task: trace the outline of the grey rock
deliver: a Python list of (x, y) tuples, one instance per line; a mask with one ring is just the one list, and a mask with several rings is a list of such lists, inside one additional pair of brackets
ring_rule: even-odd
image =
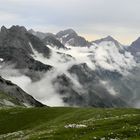
[(55, 39), (57, 38), (53, 36), (49, 34), (47, 35), (46, 36), (42, 41), (43, 41), (45, 45), (49, 45), (53, 47), (55, 47), (59, 49), (61, 48), (64, 49), (68, 49), (57, 39)]
[(70, 45), (71, 46), (80, 46), (82, 47), (87, 46), (88, 47), (92, 44), (89, 42), (84, 38), (80, 36), (72, 29), (66, 29), (68, 30), (61, 31), (56, 34), (56, 36), (61, 42), (61, 43), (65, 45), (66, 44)]
[(99, 76), (96, 72), (96, 71), (91, 70), (85, 63), (84, 64), (76, 65), (72, 66), (69, 70), (69, 71), (71, 74), (75, 74), (77, 76), (78, 80), (83, 87), (84, 91), (87, 91), (81, 96), (84, 96), (85, 102), (86, 104), (87, 102), (87, 106), (102, 107), (125, 107), (129, 106), (126, 101), (122, 99), (120, 95), (116, 96), (111, 95), (107, 90), (100, 82), (101, 78)]
[[(0, 78), (0, 106), (22, 106), (27, 107), (25, 106), (29, 107), (27, 106), (32, 107), (41, 107), (46, 106), (36, 100), (31, 96), (22, 90), (21, 88), (14, 84), (10, 81), (6, 80), (1, 77)], [(4, 103), (7, 102), (11, 104)]]
[[(0, 58), (3, 58), (5, 63), (13, 64), (16, 66), (14, 67), (22, 70), (23, 69), (28, 69), (28, 72), (30, 73), (26, 73), (27, 75), (32, 72), (45, 71), (43, 72), (50, 70), (52, 67), (48, 65), (46, 65), (40, 62), (33, 59), (32, 56), (33, 52), (32, 52), (32, 47), (36, 50), (37, 51), (40, 53), (42, 53), (44, 56), (45, 57), (49, 58), (51, 53), (50, 49), (45, 46), (40, 40), (40, 39), (33, 35), (29, 33), (28, 32), (24, 27), (17, 26), (13, 26), (9, 29), (5, 29), (7, 28), (2, 27), (0, 34)], [(33, 46), (31, 47), (30, 42), (32, 45)]]

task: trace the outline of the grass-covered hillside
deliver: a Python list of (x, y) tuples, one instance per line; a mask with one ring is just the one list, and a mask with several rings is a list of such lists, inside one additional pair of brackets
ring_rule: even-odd
[(105, 109), (83, 108), (49, 108), (43, 107), (45, 108), (28, 108), (30, 109), (22, 108), (18, 108), (0, 109), (0, 139), (5, 140), (24, 140), (29, 139), (34, 140), (38, 139), (47, 140), (104, 140), (140, 140), (140, 110), (134, 109)]

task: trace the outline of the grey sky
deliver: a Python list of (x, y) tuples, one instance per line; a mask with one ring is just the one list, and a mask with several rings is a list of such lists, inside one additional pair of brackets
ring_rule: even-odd
[(17, 24), (25, 26), (29, 29), (30, 28), (34, 28), (34, 29), (46, 32), (56, 32), (63, 29), (68, 28), (72, 28), (76, 30), (80, 34), (84, 36), (88, 39), (92, 40), (109, 35), (113, 36), (117, 39), (126, 44), (136, 39), (140, 34), (140, 15), (139, 17), (140, 9), (140, 0), (0, 0), (0, 26), (4, 25), (8, 27), (14, 24), (17, 25)]

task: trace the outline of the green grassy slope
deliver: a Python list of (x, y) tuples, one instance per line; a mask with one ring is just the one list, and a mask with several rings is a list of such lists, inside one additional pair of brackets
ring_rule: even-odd
[(30, 109), (22, 108), (11, 108), (9, 109), (0, 109), (0, 139), (12, 140), (21, 139), (29, 139), (34, 140), (38, 139), (45, 140), (92, 140), (96, 139), (103, 140), (109, 140), (113, 139), (118, 140), (118, 139), (123, 140), (123, 139), (127, 140), (140, 140), (140, 110), (134, 109), (105, 109), (83, 108), (28, 108)]

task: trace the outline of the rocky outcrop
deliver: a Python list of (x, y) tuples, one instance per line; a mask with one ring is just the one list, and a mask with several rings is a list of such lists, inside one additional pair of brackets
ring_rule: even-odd
[(55, 37), (49, 34), (47, 35), (46, 36), (42, 41), (43, 41), (45, 45), (49, 45), (53, 47), (55, 47), (59, 49), (61, 48), (62, 49), (66, 49), (66, 47)]
[(17, 106), (32, 107), (43, 107), (44, 105), (36, 100), (31, 96), (22, 90), (21, 88), (14, 84), (10, 81), (8, 81), (4, 79), (1, 76), (0, 79), (0, 106)]

